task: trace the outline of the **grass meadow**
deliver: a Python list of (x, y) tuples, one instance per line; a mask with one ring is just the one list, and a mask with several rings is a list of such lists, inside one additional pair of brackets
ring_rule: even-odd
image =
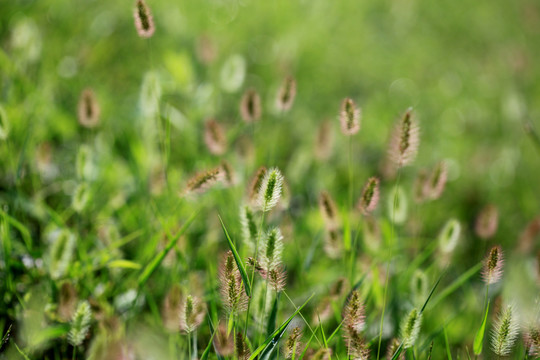
[(124, 0), (0, 0), (0, 359), (178, 360), (535, 359), (540, 357), (540, 73), (540, 3), (535, 0), (436, 0), (272, 0)]

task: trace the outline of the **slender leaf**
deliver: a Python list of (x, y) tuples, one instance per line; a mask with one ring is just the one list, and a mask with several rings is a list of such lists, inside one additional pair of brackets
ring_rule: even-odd
[(107, 265), (108, 268), (116, 268), (131, 269), (135, 269), (137, 270), (141, 268), (141, 265), (132, 261), (127, 260), (123, 259), (117, 259), (119, 260), (114, 260), (109, 262)]
[[(446, 331), (446, 327), (443, 328), (445, 343), (447, 355), (447, 358), (450, 360), (452, 360), (452, 357), (448, 340), (447, 332)], [(433, 346), (432, 344), (431, 346)], [(433, 345), (433, 342), (432, 343)]]
[(188, 219), (181, 228), (176, 235), (170, 239), (166, 247), (149, 262), (146, 266), (143, 271), (140, 275), (138, 281), (138, 286), (142, 287), (155, 270), (161, 263), (171, 249), (175, 246), (177, 242), (180, 238), (185, 232), (194, 220), (198, 214), (198, 212), (194, 212)]
[(211, 348), (213, 343), (213, 339), (217, 331), (217, 330), (218, 329), (214, 330), (206, 348), (202, 354), (200, 360), (205, 360), (207, 359)]
[(485, 331), (487, 320), (489, 309), (490, 302), (488, 298), (488, 300), (487, 305), (485, 311), (485, 312), (481, 326), (478, 331), (475, 337), (473, 346), (473, 350), (475, 355), (479, 355), (482, 353), (483, 347), (483, 343)]
[(313, 293), (291, 316), (266, 339), (264, 343), (257, 348), (252, 354), (248, 360), (252, 360), (256, 358), (260, 353), (260, 360), (264, 360), (269, 358), (277, 344), (284, 334), (286, 329), (289, 324), (293, 319), (305, 306), (311, 299), (314, 295)]
[(271, 312), (268, 319), (267, 328), (267, 336), (271, 334), (275, 331), (277, 313), (278, 311), (278, 305), (279, 299), (281, 295), (281, 291), (280, 294), (279, 292), (274, 300)]
[(232, 252), (241, 275), (244, 285), (247, 296), (251, 297), (251, 290), (250, 285), (248, 279), (249, 279), (246, 271), (242, 261), (231, 238), (230, 237), (221, 217), (218, 215), (221, 225), (228, 242), (230, 248)]

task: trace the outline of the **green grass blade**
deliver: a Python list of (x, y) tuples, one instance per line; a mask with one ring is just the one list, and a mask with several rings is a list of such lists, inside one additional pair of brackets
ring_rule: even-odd
[(334, 331), (330, 336), (329, 338), (328, 336), (327, 342), (330, 343), (333, 338), (338, 332), (342, 326), (343, 325), (343, 321), (341, 321), (339, 325), (338, 325)]
[(313, 332), (310, 337), (303, 351), (298, 359), (298, 360), (302, 360), (306, 353), (309, 348), (310, 345), (313, 338), (315, 334), (315, 332)]
[(249, 279), (246, 271), (242, 261), (231, 238), (230, 237), (221, 217), (218, 215), (221, 225), (228, 242), (230, 248), (232, 252), (241, 275), (243, 281), (247, 296), (251, 298), (251, 290), (250, 285), (248, 279)]
[(0, 209), (0, 212), (8, 223), (19, 231), (27, 249), (30, 251), (32, 250), (32, 241), (30, 233), (26, 226), (24, 225), (16, 219), (7, 214), (4, 210)]
[(459, 277), (450, 285), (443, 290), (433, 301), (433, 306), (434, 306), (444, 299), (460, 287), (474, 275), (480, 270), (483, 264), (481, 262), (471, 268)]
[(267, 337), (275, 331), (276, 321), (278, 309), (278, 304), (281, 293), (278, 293), (274, 301), (271, 312), (268, 319), (267, 326)]
[(181, 228), (175, 236), (170, 239), (166, 247), (156, 256), (149, 262), (140, 275), (138, 280), (138, 284), (139, 288), (143, 286), (147, 281), (152, 274), (161, 263), (171, 249), (175, 246), (177, 242), (180, 238), (187, 230), (198, 214), (198, 212), (194, 212), (188, 219)]
[(432, 288), (425, 302), (420, 310), (420, 314), (422, 314), (430, 300), (434, 292), (441, 280), (444, 275), (444, 273), (443, 272)]
[(403, 350), (403, 343), (400, 343), (399, 347), (396, 350), (396, 351), (392, 357), (392, 360), (396, 360), (398, 359), (400, 355)]
[(208, 357), (211, 348), (213, 343), (213, 339), (217, 331), (217, 330), (218, 329), (214, 330), (206, 348), (202, 354), (200, 360), (206, 360)]
[(18, 346), (14, 341), (13, 343), (16, 349), (22, 357), (26, 360), (30, 360), (30, 359)]
[(475, 337), (473, 346), (473, 350), (475, 355), (479, 355), (482, 353), (483, 347), (483, 343), (489, 309), (490, 302), (488, 298), (488, 300), (485, 312), (481, 326), (478, 331)]
[(256, 359), (260, 353), (260, 360), (268, 359), (271, 354), (281, 338), (285, 332), (286, 328), (296, 315), (304, 308), (314, 295), (313, 293), (298, 309), (267, 338), (264, 343), (257, 348), (252, 354), (249, 359), (250, 360)]
[(446, 327), (443, 328), (445, 343), (447, 355), (447, 358), (450, 360), (452, 360), (452, 357), (448, 340), (447, 332), (446, 331)]

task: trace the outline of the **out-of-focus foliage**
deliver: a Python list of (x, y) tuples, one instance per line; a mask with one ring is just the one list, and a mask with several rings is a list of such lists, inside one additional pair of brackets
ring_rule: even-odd
[[(535, 336), (528, 328), (540, 326), (535, 300), (539, 289), (538, 241), (540, 205), (540, 140), (535, 129), (540, 126), (540, 4), (536, 1), (389, 0), (343, 1), (313, 0), (208, 0), (192, 1), (148, 0), (156, 30), (150, 39), (139, 38), (134, 23), (135, 1), (75, 0), (0, 0), (0, 337), (0, 359), (61, 359), (65, 358), (122, 359), (136, 353), (138, 358), (175, 359), (202, 356), (216, 328), (208, 357), (233, 357), (232, 343), (240, 344), (239, 355), (255, 351), (311, 294), (315, 294), (293, 325), (303, 327), (302, 347), (309, 343), (306, 359), (328, 344), (336, 358), (346, 358), (349, 345), (337, 331), (347, 295), (355, 284), (365, 307), (365, 328), (353, 330), (364, 338), (372, 358), (377, 358), (380, 339), (382, 359), (413, 308), (421, 308), (436, 280), (443, 277), (421, 317), (421, 328), (406, 357), (426, 358), (433, 341), (433, 359), (473, 355), (473, 342), (484, 317), (486, 298), (491, 299), (485, 334), (491, 331), (498, 310), (511, 303), (524, 335)], [(249, 314), (228, 315), (220, 297), (220, 263), (229, 247), (217, 215), (221, 215), (249, 276), (253, 292)], [(387, 147), (395, 122), (411, 106), (421, 128), (418, 155), (412, 164), (392, 173), (387, 167)], [(260, 166), (279, 168), (284, 177), (283, 194), (274, 209), (262, 216), (250, 195), (250, 180)], [(283, 239), (282, 259), (254, 276), (247, 258), (255, 255), (246, 236), (262, 236), (279, 226)], [(494, 245), (501, 245), (505, 260), (502, 280), (486, 289), (479, 271), (484, 257)], [(360, 131), (349, 137), (341, 134), (339, 118), (342, 101), (349, 96), (361, 110)], [(368, 218), (355, 208), (365, 183), (374, 175), (381, 179), (378, 206)], [(92, 319), (85, 339), (68, 342), (78, 304), (85, 301), (91, 306)], [(260, 94), (261, 118), (250, 124), (242, 119), (241, 101), (248, 88)], [(419, 199), (428, 192), (416, 178), (437, 179), (438, 162), (444, 161), (446, 186), (440, 198)], [(296, 95), (290, 111), (276, 107), (278, 92), (288, 75), (296, 80)], [(320, 192), (327, 191), (335, 201), (337, 223), (329, 227), (318, 206)], [(86, 89), (91, 89), (97, 126), (86, 128), (80, 118), (86, 108)], [(277, 284), (282, 270), (287, 270), (285, 293), (265, 299), (263, 283)], [(520, 340), (511, 348), (516, 359), (540, 343)], [(476, 218), (491, 203), (499, 216)], [(240, 206), (251, 205), (252, 229)], [(493, 357), (486, 334), (482, 353), (487, 358)], [(249, 328), (245, 340), (241, 334), (248, 318)], [(230, 272), (230, 286), (238, 283)], [(189, 227), (181, 228), (196, 213)], [(288, 353), (275, 350), (272, 357)], [(194, 309), (186, 318), (186, 307)]]

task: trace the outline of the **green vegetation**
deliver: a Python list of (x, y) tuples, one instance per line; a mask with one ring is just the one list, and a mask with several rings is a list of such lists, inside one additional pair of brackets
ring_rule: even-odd
[(540, 357), (540, 169), (540, 65), (540, 5), (537, 0), (487, 1), (369, 0), (365, 1), (291, 0), (108, 1), (102, 0), (5, 0), (0, 5), (0, 332), (0, 359), (62, 359), (212, 359), (535, 359)]

